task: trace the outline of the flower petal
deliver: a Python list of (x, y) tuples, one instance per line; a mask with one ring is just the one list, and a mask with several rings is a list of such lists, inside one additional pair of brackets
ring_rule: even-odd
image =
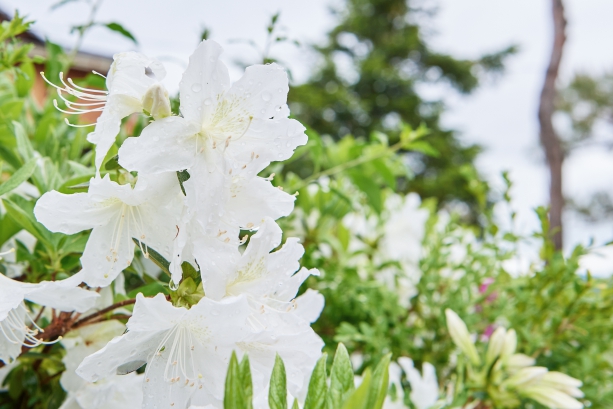
[(163, 338), (165, 332), (155, 331), (143, 332), (141, 331), (129, 332), (121, 336), (113, 338), (106, 346), (99, 351), (85, 358), (76, 371), (77, 374), (89, 382), (95, 382), (100, 379), (115, 375), (120, 367), (128, 363), (133, 363), (135, 367), (140, 364), (144, 365), (147, 361), (148, 357), (153, 354)]
[(200, 131), (194, 123), (180, 117), (171, 116), (153, 122), (144, 129), (139, 137), (128, 138), (119, 149), (119, 164), (128, 170), (146, 173), (158, 173), (176, 171), (188, 169), (193, 165), (197, 150), (196, 138), (190, 138)]
[(81, 263), (83, 268), (84, 282), (91, 287), (105, 287), (109, 285), (121, 271), (130, 265), (133, 259), (134, 253), (134, 243), (131, 236), (129, 227), (123, 212), (117, 212), (109, 222), (108, 224), (94, 228), (91, 233), (81, 258)]
[(243, 76), (235, 83), (232, 86), (224, 96), (224, 100), (229, 101), (228, 106), (233, 107), (232, 112), (228, 113), (229, 116), (236, 116), (239, 112), (243, 112), (248, 116), (264, 119), (275, 117), (286, 103), (289, 90), (288, 77), (284, 69), (278, 64), (273, 63), (264, 65), (255, 65), (247, 67)]
[(252, 228), (261, 224), (265, 217), (269, 217), (275, 220), (281, 217), (289, 215), (293, 209), (294, 205), (295, 197), (284, 192), (279, 189), (274, 187), (269, 181), (259, 177), (250, 179), (237, 181), (233, 189), (236, 193), (230, 197), (227, 207), (227, 212), (237, 223), (241, 228)]
[(34, 214), (37, 220), (52, 232), (60, 232), (66, 234), (74, 234), (98, 226), (102, 226), (107, 223), (112, 216), (114, 211), (112, 206), (104, 206), (92, 199), (88, 193), (63, 194), (56, 191), (51, 191), (46, 193), (38, 200), (34, 209)]
[(215, 110), (221, 96), (228, 88), (230, 84), (229, 74), (226, 65), (220, 61), (219, 57), (223, 50), (219, 44), (210, 40), (204, 40), (190, 57), (188, 66), (180, 83), (180, 109), (183, 116), (187, 119), (202, 124), (204, 118), (210, 115)]
[(186, 314), (187, 309), (174, 307), (171, 303), (167, 301), (163, 294), (158, 294), (154, 297), (144, 297), (140, 292), (136, 297), (136, 301), (133, 313), (127, 324), (128, 330), (136, 332), (163, 331), (170, 329), (179, 320)]

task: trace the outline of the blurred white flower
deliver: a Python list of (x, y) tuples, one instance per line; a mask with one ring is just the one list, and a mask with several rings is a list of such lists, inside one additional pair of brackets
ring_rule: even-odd
[(405, 357), (401, 357), (397, 361), (404, 371), (411, 386), (410, 400), (417, 409), (427, 409), (431, 407), (437, 402), (439, 395), (439, 387), (434, 366), (428, 362), (424, 362), (422, 368), (423, 375), (415, 368), (412, 360)]

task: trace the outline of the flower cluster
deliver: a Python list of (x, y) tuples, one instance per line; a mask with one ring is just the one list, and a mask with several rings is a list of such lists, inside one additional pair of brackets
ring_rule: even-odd
[[(303, 399), (310, 372), (320, 355), (323, 342), (310, 327), (323, 308), (323, 296), (312, 290), (296, 298), (300, 284), (317, 270), (300, 269), (299, 261), (304, 251), (297, 239), (289, 238), (281, 248), (282, 232), (275, 220), (292, 212), (295, 197), (272, 185), (271, 179), (258, 176), (271, 162), (289, 159), (297, 147), (307, 142), (303, 125), (291, 118), (286, 103), (288, 83), (287, 73), (276, 64), (250, 66), (241, 79), (231, 85), (227, 68), (219, 59), (222, 49), (216, 42), (203, 41), (192, 55), (180, 84), (180, 112), (173, 116), (167, 90), (163, 87), (164, 69), (160, 63), (136, 52), (117, 54), (106, 80), (108, 92), (84, 89), (69, 80), (56, 88), (71, 113), (102, 111), (89, 140), (96, 145), (96, 175), (91, 179), (87, 193), (64, 194), (52, 190), (39, 199), (34, 211), (39, 222), (52, 231), (70, 234), (92, 229), (81, 259), (82, 270), (77, 276), (91, 288), (108, 287), (133, 260), (137, 245), (146, 257), (151, 254), (166, 261), (173, 291), (189, 280), (200, 282), (193, 297), (172, 303), (173, 297), (159, 294), (151, 298), (138, 294), (126, 331), (95, 352), (91, 342), (70, 357), (66, 365), (84, 379), (83, 383), (68, 375), (62, 378), (72, 406), (99, 390), (107, 398), (128, 385), (115, 382), (117, 375), (128, 374), (146, 365), (143, 375), (130, 375), (129, 385), (142, 384), (142, 407), (147, 408), (186, 408), (191, 405), (223, 407), (223, 382), (232, 351), (249, 356), (252, 368), (255, 407), (266, 407), (268, 383), (277, 353), (283, 358), (288, 372), (288, 389), (293, 398)], [(138, 137), (130, 137), (120, 146), (117, 160), (130, 183), (121, 184), (101, 169), (119, 132), (121, 120), (132, 113), (143, 113), (153, 120)], [(17, 341), (24, 340), (13, 323), (23, 319), (22, 297), (14, 302), (11, 319), (3, 321), (2, 330)], [(72, 290), (94, 295), (97, 293), (72, 286)], [(187, 277), (187, 271), (200, 273)]]

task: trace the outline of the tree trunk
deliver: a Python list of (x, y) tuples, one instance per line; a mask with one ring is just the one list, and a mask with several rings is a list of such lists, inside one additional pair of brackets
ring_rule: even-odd
[(538, 114), (540, 126), (540, 141), (544, 149), (550, 173), (550, 231), (553, 236), (554, 244), (557, 250), (562, 249), (563, 243), (562, 216), (564, 205), (564, 201), (562, 185), (562, 171), (564, 154), (560, 139), (553, 126), (552, 119), (556, 94), (556, 84), (566, 36), (565, 32), (566, 24), (562, 0), (552, 0), (554, 31), (553, 47), (543, 86), (540, 97), (540, 102)]

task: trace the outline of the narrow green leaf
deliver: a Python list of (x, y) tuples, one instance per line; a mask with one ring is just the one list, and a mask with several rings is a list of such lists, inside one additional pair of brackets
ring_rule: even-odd
[(326, 404), (328, 409), (336, 409), (341, 407), (341, 405), (355, 389), (354, 382), (354, 375), (350, 359), (347, 350), (343, 344), (339, 343), (335, 354), (333, 364), (331, 370), (329, 391), (328, 391)]
[(233, 351), (229, 364), (225, 385), (224, 405), (224, 409), (245, 409), (243, 392), (241, 382), (241, 373), (239, 363), (235, 353)]
[(378, 364), (373, 373), (371, 386), (369, 390), (366, 408), (373, 409), (381, 409), (388, 391), (389, 379), (389, 367), (391, 356), (391, 354), (387, 354)]
[(270, 381), (269, 396), (268, 400), (270, 409), (287, 409), (287, 388), (285, 367), (283, 361), (277, 353)]
[(243, 394), (244, 400), (244, 409), (252, 409), (253, 405), (252, 403), (253, 391), (253, 386), (251, 373), (249, 360), (247, 355), (245, 354), (242, 359), (240, 365), (240, 375)]
[(116, 155), (112, 157), (104, 164), (104, 168), (107, 170), (114, 170), (119, 168), (120, 166), (118, 162), (118, 155)]
[(325, 407), (325, 403), (327, 392), (327, 377), (326, 366), (327, 354), (324, 354), (318, 361), (314, 369), (309, 382), (308, 390), (304, 406), (304, 409), (322, 409)]
[(292, 409), (300, 409), (299, 406), (297, 399), (294, 399), (292, 406)]
[(17, 146), (17, 151), (24, 161), (28, 161), (34, 157), (34, 151), (31, 144), (26, 132), (22, 125), (19, 122), (13, 121), (13, 133), (15, 137)]
[(135, 238), (133, 238), (134, 243), (138, 246), (142, 246), (143, 250), (145, 250), (145, 256), (151, 260), (155, 264), (162, 269), (162, 271), (170, 276), (171, 274), (169, 270), (170, 262), (168, 261), (160, 254), (155, 250), (139, 240)]
[(370, 370), (368, 367), (363, 373), (362, 377), (362, 381), (360, 385), (347, 399), (343, 404), (342, 409), (373, 409), (367, 406), (368, 397), (371, 386), (372, 375)]
[(111, 22), (111, 23), (104, 24), (107, 28), (120, 34), (134, 42), (136, 44), (138, 44), (138, 42), (134, 35), (126, 29), (120, 24), (115, 22)]
[(10, 192), (11, 191), (16, 188), (28, 179), (34, 172), (36, 168), (36, 159), (31, 159), (25, 164), (21, 167), (4, 183), (0, 187), (0, 196)]
[(53, 234), (47, 230), (44, 226), (37, 222), (33, 213), (33, 204), (30, 203), (25, 199), (15, 195), (12, 195), (10, 199), (3, 199), (3, 203), (7, 211), (8, 215), (24, 229), (51, 248), (54, 248), (53, 241)]

